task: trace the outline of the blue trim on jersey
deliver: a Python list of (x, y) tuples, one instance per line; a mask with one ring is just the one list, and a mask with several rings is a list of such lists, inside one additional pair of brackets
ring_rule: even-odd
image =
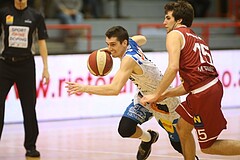
[(126, 55), (134, 55), (138, 53), (139, 51), (139, 47), (135, 41), (130, 38), (129, 39), (129, 45), (127, 51), (126, 50)]
[(137, 63), (141, 65), (142, 63), (143, 65), (142, 61), (143, 59), (147, 59), (148, 60), (146, 56), (142, 53), (141, 54), (142, 50), (141, 49), (135, 41), (130, 38), (129, 39), (129, 45), (127, 50), (124, 56), (129, 56), (133, 58)]

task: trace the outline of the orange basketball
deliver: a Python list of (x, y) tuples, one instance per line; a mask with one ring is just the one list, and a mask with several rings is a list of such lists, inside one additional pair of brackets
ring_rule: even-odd
[(89, 56), (87, 64), (88, 69), (90, 73), (96, 76), (105, 76), (111, 72), (113, 64), (113, 60), (110, 54), (110, 53), (107, 52), (102, 50), (94, 50)]

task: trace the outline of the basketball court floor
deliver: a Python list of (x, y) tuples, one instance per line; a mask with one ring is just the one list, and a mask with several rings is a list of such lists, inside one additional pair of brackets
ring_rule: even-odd
[[(138, 139), (124, 139), (119, 136), (117, 132), (117, 128), (120, 117), (110, 117), (106, 118), (87, 119), (77, 120), (60, 121), (48, 122), (39, 122), (39, 128), (40, 132), (37, 144), (37, 148), (41, 153), (41, 158), (24, 158), (25, 151), (23, 147), (23, 141), (24, 133), (22, 124), (5, 124), (3, 132), (2, 139), (0, 142), (0, 160), (135, 160), (137, 149), (140, 142)], [(158, 131), (160, 134), (159, 140), (153, 145), (152, 152), (148, 160), (181, 160), (184, 158), (179, 154), (173, 150), (168, 140), (167, 135), (156, 123), (155, 119), (152, 120), (142, 126), (142, 127), (146, 129), (150, 128)], [(240, 140), (240, 108), (223, 109), (226, 118), (228, 121), (228, 129), (222, 132), (220, 138), (229, 139), (236, 139)], [(198, 144), (197, 145), (197, 154), (201, 160), (240, 160), (240, 156), (227, 156), (207, 155), (200, 152)]]

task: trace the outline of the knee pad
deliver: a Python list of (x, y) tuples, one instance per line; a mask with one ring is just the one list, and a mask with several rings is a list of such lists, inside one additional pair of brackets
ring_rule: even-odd
[(119, 123), (118, 132), (123, 138), (131, 137), (136, 131), (137, 122), (135, 122), (135, 121), (131, 119), (126, 117), (122, 117)]
[(181, 143), (179, 142), (170, 141), (171, 143), (171, 144), (175, 150), (182, 154), (182, 150)]

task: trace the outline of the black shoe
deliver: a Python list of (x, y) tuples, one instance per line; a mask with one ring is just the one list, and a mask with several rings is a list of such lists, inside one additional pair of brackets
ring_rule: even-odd
[(40, 152), (35, 149), (30, 149), (32, 150), (27, 150), (25, 156), (30, 157), (40, 157)]
[(144, 142), (142, 141), (139, 147), (137, 155), (137, 160), (146, 160), (150, 154), (151, 152), (151, 145), (157, 141), (158, 140), (159, 134), (157, 132), (150, 130), (147, 131), (149, 132), (151, 136), (151, 140), (148, 142)]

